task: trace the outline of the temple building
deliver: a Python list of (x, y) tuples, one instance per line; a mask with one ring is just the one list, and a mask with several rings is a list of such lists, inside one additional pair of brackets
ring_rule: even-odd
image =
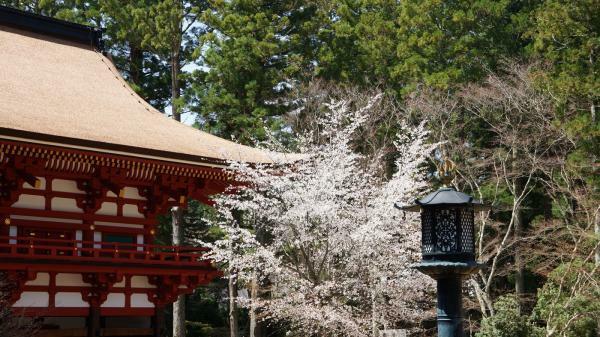
[(223, 170), (229, 160), (262, 163), (272, 162), (274, 154), (237, 144), (211, 135), (172, 120), (149, 105), (130, 88), (108, 57), (103, 54), (101, 32), (90, 27), (40, 16), (0, 6), (0, 270), (14, 286), (8, 295), (14, 313), (43, 318), (41, 336), (161, 336), (164, 324), (163, 309), (183, 293), (188, 293), (218, 276), (219, 272), (203, 258), (204, 248), (154, 245), (158, 215), (167, 213), (172, 206), (187, 204), (188, 197), (208, 203), (210, 195), (224, 191), (233, 179)]

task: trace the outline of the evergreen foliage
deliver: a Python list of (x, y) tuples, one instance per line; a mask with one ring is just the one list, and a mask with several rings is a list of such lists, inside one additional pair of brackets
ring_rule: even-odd
[(597, 104), (600, 97), (600, 81), (597, 77), (600, 73), (599, 55), (600, 49), (600, 3), (595, 0), (580, 0), (576, 1), (554, 0), (542, 1), (531, 14), (532, 23), (525, 33), (532, 41), (529, 47), (531, 53), (553, 64), (548, 73), (549, 78), (557, 93), (565, 97), (576, 98), (582, 98)]
[(307, 25), (310, 28), (311, 6), (301, 7), (296, 3), (260, 0), (239, 0), (227, 1), (217, 0), (211, 2), (211, 8), (204, 13), (203, 20), (211, 32), (203, 37), (201, 46), (197, 51), (203, 68), (195, 72), (196, 80), (192, 88), (198, 100), (195, 108), (199, 113), (199, 123), (202, 128), (226, 138), (232, 137), (243, 143), (252, 143), (257, 140), (266, 140), (268, 131), (279, 133), (284, 132), (285, 125), (282, 116), (288, 109), (284, 101), (284, 94), (293, 86), (310, 61), (301, 52), (311, 42), (304, 36)]
[(600, 333), (598, 322), (600, 322), (600, 289), (598, 285), (600, 281), (600, 273), (594, 264), (577, 259), (571, 262), (560, 265), (550, 274), (546, 283), (538, 292), (538, 301), (533, 314), (533, 318), (545, 322), (546, 335), (556, 335), (568, 337), (593, 337)]
[(481, 330), (474, 335), (477, 337), (542, 337), (540, 329), (535, 327), (528, 317), (520, 314), (519, 301), (514, 295), (507, 295), (498, 298), (494, 305), (496, 312), (494, 316), (483, 318), (481, 325)]

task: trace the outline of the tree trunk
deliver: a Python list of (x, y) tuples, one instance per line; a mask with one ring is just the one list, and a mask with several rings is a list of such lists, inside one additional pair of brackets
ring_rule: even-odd
[(516, 148), (512, 148), (512, 174), (518, 176), (514, 178), (513, 183), (514, 202), (520, 204), (514, 207), (514, 214), (512, 214), (514, 221), (514, 239), (516, 243), (515, 246), (514, 260), (515, 264), (515, 292), (519, 301), (519, 310), (522, 314), (523, 306), (523, 300), (525, 296), (525, 288), (524, 265), (521, 253), (520, 243), (523, 233), (523, 222), (520, 202), (521, 204), (522, 200), (519, 200), (523, 189), (522, 183), (517, 174), (518, 167), (516, 166), (518, 153)]
[(258, 283), (256, 279), (256, 275), (257, 274), (253, 273), (252, 282), (251, 280), (250, 288), (251, 306), (249, 311), (250, 327), (250, 337), (257, 337), (257, 313), (255, 300), (256, 301), (258, 297)]
[(477, 299), (480, 306), (481, 312), (484, 318), (490, 316), (494, 315), (493, 303), (490, 299), (490, 295), (484, 291), (480, 285), (475, 278), (477, 276), (472, 276), (469, 281), (474, 290)]
[(376, 302), (376, 294), (375, 285), (371, 290), (371, 306), (372, 304), (371, 313), (372, 337), (378, 337), (377, 317)]
[(228, 282), (229, 296), (229, 317), (230, 333), (230, 337), (239, 337), (238, 319), (237, 300), (238, 295), (237, 282), (237, 271), (231, 268)]
[[(597, 239), (600, 239), (600, 209), (596, 209), (595, 222), (595, 232)], [(597, 244), (595, 254), (595, 260), (596, 266), (600, 266), (600, 244)], [(600, 321), (599, 323), (599, 328), (600, 328)], [(600, 329), (599, 329), (599, 333), (600, 333)]]
[[(600, 208), (596, 209), (596, 210), (594, 227), (597, 240), (598, 239), (600, 239)], [(597, 267), (600, 267), (600, 243), (597, 243), (595, 254), (595, 263)], [(598, 320), (596, 324), (596, 332), (598, 337), (600, 337), (600, 320)]]
[(173, 303), (173, 337), (186, 337), (185, 314), (185, 295), (179, 295), (177, 301)]
[[(179, 80), (180, 68), (180, 40), (176, 38), (172, 46), (170, 63), (171, 69), (171, 96), (172, 118), (179, 122), (181, 121), (181, 115), (178, 100), (180, 96)], [(173, 305), (173, 337), (185, 337), (186, 332), (185, 323), (185, 295), (179, 295), (177, 300)], [(183, 240), (183, 211), (181, 207), (173, 207), (171, 211), (172, 215), (173, 241), (173, 245), (180, 245)]]
[[(173, 305), (173, 337), (185, 337), (186, 332), (185, 325), (185, 295), (179, 295), (177, 301)], [(182, 244), (183, 238), (183, 208), (176, 206), (171, 209), (172, 221), (172, 241), (174, 246), (178, 246)]]
[(178, 82), (180, 73), (179, 50), (177, 49), (172, 52), (171, 63), (171, 97), (172, 117), (177, 121), (181, 122), (181, 113), (178, 100), (180, 96), (179, 80)]
[(137, 85), (141, 85), (142, 74), (143, 62), (143, 53), (141, 49), (134, 45), (130, 41), (129, 46), (130, 52), (129, 59), (130, 67), (129, 71), (130, 79), (133, 83)]
[(515, 291), (520, 303), (520, 311), (522, 315), (523, 304), (523, 300), (525, 296), (525, 272), (524, 265), (519, 242), (518, 242), (522, 237), (523, 230), (522, 225), (522, 217), (521, 213), (520, 208), (515, 210), (516, 214), (514, 215), (515, 235), (515, 239), (517, 242), (515, 249)]

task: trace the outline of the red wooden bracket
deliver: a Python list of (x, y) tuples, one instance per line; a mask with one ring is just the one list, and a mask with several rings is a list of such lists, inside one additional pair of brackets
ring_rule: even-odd
[(84, 273), (82, 275), (83, 281), (92, 285), (92, 287), (81, 290), (82, 298), (93, 307), (98, 307), (106, 300), (108, 295), (115, 284), (121, 282), (123, 279), (123, 274), (119, 273)]

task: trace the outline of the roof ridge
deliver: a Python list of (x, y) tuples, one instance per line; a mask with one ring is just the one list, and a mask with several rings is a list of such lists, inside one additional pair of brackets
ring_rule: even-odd
[(0, 5), (0, 24), (37, 33), (43, 35), (56, 37), (70, 41), (84, 44), (92, 46), (95, 50), (103, 50), (102, 29), (87, 25), (72, 22), (34, 13), (6, 6)]

